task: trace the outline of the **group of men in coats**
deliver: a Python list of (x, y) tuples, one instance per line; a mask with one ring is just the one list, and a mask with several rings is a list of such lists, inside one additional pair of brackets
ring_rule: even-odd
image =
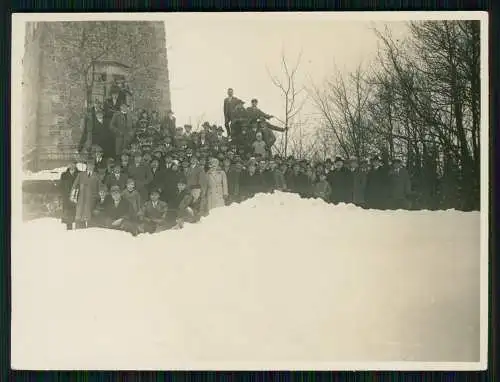
[[(132, 177), (131, 169), (142, 167), (140, 163), (136, 163), (124, 172), (118, 164), (110, 169), (98, 168), (95, 159), (88, 160), (85, 171), (79, 171), (75, 162), (70, 163), (67, 170), (61, 175), (60, 186), (63, 203), (63, 211), (62, 222), (66, 224), (67, 229), (80, 228), (97, 227), (121, 230), (137, 235), (141, 233), (153, 233), (172, 228), (181, 228), (186, 221), (195, 222), (199, 220), (203, 213), (202, 189), (205, 185), (202, 174), (197, 168), (193, 168), (189, 177), (181, 176), (175, 177), (168, 168), (162, 169), (145, 184), (140, 184), (138, 176)], [(149, 172), (148, 176), (152, 176), (150, 168), (143, 166)]]
[[(368, 166), (355, 160), (344, 160), (340, 157), (313, 165), (307, 161), (297, 161), (292, 158), (282, 159), (271, 156), (270, 150), (275, 140), (274, 131), (285, 131), (267, 122), (272, 116), (260, 110), (256, 99), (251, 100), (251, 107), (243, 108), (244, 102), (234, 96), (234, 89), (228, 89), (223, 108), (227, 137), (222, 136), (222, 128), (213, 131), (212, 127), (206, 122), (191, 146), (178, 143), (196, 135), (185, 126), (185, 132), (179, 130), (171, 110), (162, 122), (162, 129), (168, 133), (165, 142), (161, 142), (166, 151), (153, 152), (156, 157), (142, 151), (137, 142), (136, 121), (131, 114), (127, 102), (130, 91), (124, 84), (111, 88), (111, 95), (104, 103), (102, 109), (92, 107), (86, 115), (79, 150), (88, 155), (86, 170), (80, 172), (72, 162), (61, 176), (61, 190), (63, 197), (63, 221), (69, 229), (93, 226), (124, 230), (136, 235), (145, 232), (156, 232), (171, 228), (181, 228), (185, 221), (195, 222), (207, 213), (207, 192), (211, 175), (223, 173), (226, 184), (223, 197), (227, 203), (238, 202), (251, 197), (259, 192), (286, 191), (297, 193), (304, 197), (319, 197), (330, 203), (353, 203), (362, 207), (381, 209), (409, 207), (408, 197), (412, 194), (408, 173), (397, 158), (389, 168), (376, 156)], [(232, 140), (235, 152), (251, 143), (249, 160), (229, 152), (213, 150), (218, 147), (227, 147)], [(143, 121), (149, 132), (153, 118), (141, 112), (138, 119)], [(209, 171), (208, 161), (211, 157), (220, 159), (218, 167)], [(171, 156), (176, 153), (189, 162), (183, 167)], [(209, 156), (200, 160), (200, 154), (209, 152)]]
[(240, 147), (251, 147), (260, 133), (265, 144), (266, 152), (270, 155), (272, 147), (276, 141), (276, 137), (273, 131), (282, 132), (286, 131), (286, 128), (282, 128), (269, 123), (269, 119), (273, 118), (273, 116), (262, 111), (258, 106), (258, 100), (254, 97), (251, 101), (251, 106), (244, 108), (244, 101), (234, 96), (234, 90), (230, 87), (227, 91), (227, 96), (224, 100), (223, 109), (225, 124), (227, 135), (237, 142)]

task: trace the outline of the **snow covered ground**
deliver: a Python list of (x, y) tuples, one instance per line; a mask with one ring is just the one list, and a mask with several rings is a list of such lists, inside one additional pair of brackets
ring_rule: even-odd
[[(67, 166), (63, 167), (48, 170), (44, 170), (37, 172), (33, 172), (27, 171), (23, 172), (22, 180), (59, 180), (62, 173), (66, 171)], [(77, 167), (80, 171), (84, 171), (86, 166), (82, 163), (77, 163)]]
[(305, 200), (291, 194), (276, 193), (272, 195), (260, 195), (239, 205), (218, 209), (197, 225), (187, 225), (184, 230), (134, 237), (126, 233), (93, 229), (67, 232), (57, 220), (41, 219), (23, 223), (13, 240), (12, 263), (12, 363), (14, 368), (101, 369), (242, 368), (329, 368), (332, 363), (409, 361), (430, 362), (479, 362), (480, 262), (479, 213), (414, 211), (366, 211), (353, 206), (330, 206), (319, 200)]

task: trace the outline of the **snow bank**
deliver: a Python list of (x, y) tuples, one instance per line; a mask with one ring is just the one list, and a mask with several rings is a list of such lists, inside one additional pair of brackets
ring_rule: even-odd
[[(37, 172), (33, 172), (27, 171), (23, 173), (23, 180), (59, 180), (62, 173), (67, 170), (67, 166), (61, 167), (50, 170), (44, 170)], [(77, 168), (81, 171), (85, 170), (85, 163), (78, 163)]]
[(479, 362), (479, 213), (450, 211), (367, 211), (351, 205), (330, 206), (319, 200), (304, 200), (293, 194), (276, 193), (272, 195), (259, 195), (241, 204), (216, 210), (198, 224), (186, 226), (183, 230), (133, 237), (126, 233), (94, 229), (66, 232), (62, 224), (53, 219), (41, 219), (24, 223), (18, 241), (13, 240), (12, 273), (12, 358), (14, 367), (80, 369), (253, 368), (276, 367), (277, 363), (288, 369), (297, 362), (311, 364), (351, 361)]

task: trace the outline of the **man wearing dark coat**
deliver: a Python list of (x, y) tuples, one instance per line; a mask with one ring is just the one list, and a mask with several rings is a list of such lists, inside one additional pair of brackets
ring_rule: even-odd
[(233, 119), (233, 113), (236, 106), (240, 101), (240, 100), (233, 95), (234, 92), (232, 88), (227, 89), (227, 95), (228, 95), (224, 100), (224, 104), (223, 108), (225, 124), (226, 131), (229, 137), (231, 134), (231, 123)]
[(393, 168), (389, 175), (389, 183), (391, 188), (390, 197), (390, 207), (393, 209), (408, 209), (410, 206), (409, 198), (412, 194), (410, 177), (407, 170), (402, 166), (401, 160), (395, 159), (393, 162)]
[(115, 141), (115, 155), (120, 157), (124, 150), (132, 140), (134, 135), (134, 122), (132, 116), (128, 114), (128, 107), (125, 103), (120, 106), (120, 112), (116, 112), (113, 116), (110, 124), (110, 128), (114, 135)]
[(367, 174), (366, 185), (366, 190), (365, 194), (367, 207), (374, 209), (385, 209), (388, 207), (387, 203), (388, 199), (389, 183), (388, 171), (384, 165), (383, 167), (380, 157), (376, 156), (372, 160), (372, 167)]
[(331, 187), (331, 195), (330, 193), (331, 202), (335, 204), (348, 202), (351, 198), (352, 186), (352, 178), (348, 171), (344, 166), (344, 161), (341, 157), (336, 157), (334, 164), (334, 168), (327, 176), (327, 180)]
[(349, 166), (348, 171), (350, 175), (351, 185), (350, 195), (348, 202), (353, 203), (359, 206), (364, 206), (365, 202), (366, 180), (366, 173), (359, 168), (359, 164), (358, 159), (354, 158), (349, 161)]
[(168, 110), (167, 113), (166, 117), (163, 119), (162, 124), (162, 129), (167, 136), (173, 137), (175, 136), (176, 126), (176, 119), (172, 110)]
[(171, 226), (167, 220), (168, 206), (166, 202), (160, 200), (160, 189), (152, 189), (150, 192), (150, 199), (143, 206), (139, 213), (139, 218), (141, 222), (139, 230), (143, 232), (153, 233), (162, 231), (167, 229)]
[(247, 115), (250, 121), (250, 123), (255, 123), (259, 120), (266, 120), (272, 118), (272, 115), (265, 113), (258, 108), (258, 100), (254, 98), (254, 99), (251, 100), (251, 106), (246, 109)]
[(79, 172), (76, 166), (76, 160), (75, 162), (70, 163), (67, 170), (61, 174), (59, 185), (62, 201), (62, 223), (66, 224), (67, 229), (70, 230), (73, 228), (73, 224), (75, 220), (76, 210), (76, 205), (70, 199), (72, 187)]
[(288, 172), (286, 176), (286, 183), (289, 191), (296, 193), (302, 196), (307, 190), (308, 180), (306, 175), (300, 171), (300, 166), (297, 162), (293, 166), (292, 171)]
[(177, 181), (176, 190), (173, 194), (168, 203), (167, 222), (172, 225), (172, 226), (176, 224), (176, 220), (178, 216), (178, 210), (181, 203), (185, 196), (190, 193), (188, 187), (187, 189), (187, 184), (186, 180), (184, 176), (180, 176)]
[(257, 167), (253, 164), (249, 164), (247, 171), (245, 171), (241, 174), (240, 187), (240, 191), (241, 199), (244, 200), (252, 197), (258, 193), (264, 192), (265, 186), (264, 180), (262, 174), (257, 172)]
[(128, 176), (128, 174), (123, 172), (120, 164), (116, 164), (113, 168), (113, 172), (111, 174), (107, 174), (104, 182), (108, 189), (111, 189), (111, 187), (116, 185), (119, 186), (120, 190), (124, 190), (126, 187)]
[(107, 158), (115, 157), (114, 136), (110, 129), (104, 122), (104, 113), (100, 110), (91, 109), (85, 116), (83, 122), (83, 131), (78, 148), (79, 152), (88, 151), (92, 146), (96, 145), (102, 148), (104, 157)]
[(131, 96), (133, 95), (127, 82), (123, 80), (120, 80), (117, 85), (119, 93), (118, 98), (119, 102), (122, 103), (128, 103), (129, 101), (129, 97), (133, 97)]
[(273, 117), (272, 115), (265, 113), (258, 108), (258, 99), (251, 99), (251, 106), (246, 109), (247, 115), (249, 119), (250, 124), (258, 127), (258, 129), (262, 131), (264, 141), (265, 141), (269, 149), (275, 144), (276, 138), (273, 131), (283, 132), (287, 129), (270, 124), (267, 120)]
[(195, 185), (190, 187), (188, 192), (184, 196), (179, 204), (177, 208), (176, 228), (182, 228), (185, 222), (191, 223), (195, 223), (199, 221), (201, 217), (201, 188), (197, 185)]
[(131, 217), (133, 214), (132, 206), (126, 199), (122, 197), (120, 187), (116, 185), (110, 189), (111, 197), (112, 197), (103, 209), (104, 224), (106, 228), (126, 231), (132, 233), (134, 236), (138, 234), (136, 225), (131, 221)]
[(230, 131), (230, 135), (232, 139), (238, 139), (241, 134), (243, 129), (247, 127), (248, 123), (248, 118), (246, 110), (243, 105), (244, 105), (244, 101), (238, 99), (234, 107), (232, 114), (231, 127)]
[(120, 89), (115, 85), (110, 88), (110, 97), (106, 99), (103, 106), (104, 116), (104, 125), (109, 127), (112, 118), (115, 113), (120, 111), (120, 105), (124, 102), (120, 98)]
[(178, 165), (175, 161), (172, 166), (167, 162), (165, 166), (161, 170), (160, 169), (155, 181), (155, 185), (161, 192), (160, 199), (170, 204), (175, 196), (176, 189), (178, 180), (182, 175), (178, 169)]

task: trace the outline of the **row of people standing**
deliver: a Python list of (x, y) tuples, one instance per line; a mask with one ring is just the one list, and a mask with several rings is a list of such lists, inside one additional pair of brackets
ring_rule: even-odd
[[(280, 160), (259, 160), (252, 158), (246, 162), (237, 157), (231, 159), (227, 157), (220, 162), (217, 158), (210, 157), (207, 161), (200, 160), (195, 154), (183, 167), (173, 156), (157, 157), (146, 161), (141, 153), (134, 154), (133, 159), (116, 162), (111, 158), (105, 161), (101, 150), (97, 149), (87, 171), (80, 174), (73, 163), (61, 178), (61, 183), (66, 225), (77, 221), (77, 226), (88, 226), (88, 222), (92, 220), (94, 209), (100, 190), (110, 191), (117, 188), (122, 196), (129, 202), (135, 217), (141, 216), (141, 208), (150, 200), (152, 191), (157, 191), (160, 204), (156, 206), (161, 209), (165, 202), (169, 211), (177, 211), (182, 200), (179, 193), (187, 188), (199, 190), (199, 216), (207, 215), (211, 209), (247, 199), (258, 193), (272, 192), (276, 190), (297, 193), (306, 198), (313, 197), (320, 198), (330, 203), (353, 203), (361, 207), (378, 209), (397, 208), (408, 208), (412, 193), (408, 174), (399, 161), (395, 160), (391, 169), (383, 165), (379, 157), (373, 158), (370, 165), (366, 162), (359, 163), (356, 159), (345, 161), (340, 158), (319, 163), (313, 166), (306, 161)], [(169, 216), (169, 224), (176, 223), (171, 212)]]

